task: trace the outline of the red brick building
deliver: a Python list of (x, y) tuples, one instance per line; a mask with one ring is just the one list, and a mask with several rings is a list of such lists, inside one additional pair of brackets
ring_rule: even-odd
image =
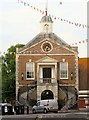
[(64, 101), (65, 103), (63, 109), (66, 109), (66, 107), (70, 108), (74, 106), (77, 102), (78, 82), (78, 49), (77, 47), (73, 47), (69, 45), (63, 40), (54, 33), (53, 34), (52, 27), (53, 22), (51, 18), (51, 17), (46, 14), (47, 15), (43, 16), (40, 22), (40, 33), (36, 36), (22, 48), (18, 49), (17, 47), (16, 60), (16, 100), (24, 104), (29, 104), (34, 100), (53, 99), (55, 99), (59, 101)]

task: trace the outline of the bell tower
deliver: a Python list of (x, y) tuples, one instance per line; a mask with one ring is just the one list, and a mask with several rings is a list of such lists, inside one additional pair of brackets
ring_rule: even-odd
[(40, 22), (40, 32), (47, 33), (52, 33), (52, 24), (53, 22), (51, 16), (48, 15), (48, 6), (47, 8), (48, 4), (48, 0), (47, 1), (46, 7), (45, 14), (42, 18)]

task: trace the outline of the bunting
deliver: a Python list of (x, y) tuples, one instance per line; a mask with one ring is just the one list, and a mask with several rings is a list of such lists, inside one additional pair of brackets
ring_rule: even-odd
[(75, 43), (70, 44), (72, 45), (76, 45), (86, 43), (88, 43), (89, 40), (87, 39), (83, 40), (82, 40)]
[[(33, 54), (46, 53), (41, 50), (32, 50), (28, 51), (28, 50), (24, 52), (19, 53), (22, 54)], [(71, 43), (71, 46), (75, 46), (81, 44), (88, 43), (89, 40), (88, 39), (84, 39), (86, 40), (82, 40), (74, 43)], [(4, 55), (2, 54), (6, 55), (4, 54), (16, 55), (16, 52), (10, 52), (8, 53), (4, 52), (0, 52), (0, 55)], [(59, 50), (61, 48), (59, 47), (55, 47), (57, 48), (53, 48)]]
[(18, 3), (22, 3), (24, 6), (28, 6), (34, 10), (35, 10), (41, 13), (41, 14), (45, 14), (43, 13), (45, 12), (40, 9), (34, 6), (30, 5), (30, 4), (25, 2), (21, 0), (18, 0)]
[[(52, 19), (56, 20), (60, 20), (61, 22), (65, 22), (72, 25), (76, 26), (76, 27), (89, 28), (89, 25), (87, 25), (80, 23), (73, 22), (69, 20), (65, 19), (52, 15), (48, 14), (52, 17)], [(39, 8), (36, 7), (31, 5), (30, 4), (25, 2), (21, 0), (18, 0), (18, 3), (22, 3), (24, 6), (28, 6), (34, 10), (36, 10), (36, 11), (41, 13), (42, 14), (46, 13), (45, 12)]]

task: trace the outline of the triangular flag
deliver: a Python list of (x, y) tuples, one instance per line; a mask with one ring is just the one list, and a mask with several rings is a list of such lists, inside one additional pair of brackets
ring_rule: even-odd
[(20, 2), (23, 3), (23, 1)]
[(24, 2), (24, 7), (26, 4), (26, 2)]

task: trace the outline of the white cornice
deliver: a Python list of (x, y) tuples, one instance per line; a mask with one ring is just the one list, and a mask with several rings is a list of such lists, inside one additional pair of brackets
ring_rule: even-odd
[(44, 57), (36, 61), (37, 62), (49, 62), (47, 63), (52, 62), (53, 63), (54, 62), (58, 62), (58, 60), (52, 58), (47, 56)]
[(79, 95), (79, 97), (89, 97), (89, 95)]
[(80, 89), (79, 94), (85, 93), (89, 93), (89, 90), (81, 90)]
[(50, 55), (57, 56), (55, 55), (60, 56), (68, 56), (72, 55), (75, 56), (75, 54), (18, 54), (16, 55), (23, 56), (52, 56)]
[(71, 84), (67, 83), (69, 84), (59, 84), (59, 86), (75, 86), (75, 84)]

